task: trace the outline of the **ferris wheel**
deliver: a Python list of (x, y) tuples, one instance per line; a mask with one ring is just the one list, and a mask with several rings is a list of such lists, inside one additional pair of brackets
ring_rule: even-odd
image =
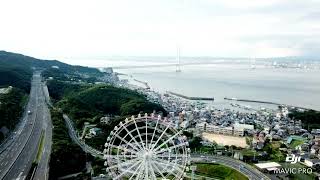
[(161, 116), (155, 117), (153, 113), (149, 117), (146, 113), (144, 117), (139, 114), (136, 119), (133, 115), (131, 118), (119, 123), (110, 134), (105, 144), (104, 155), (106, 170), (108, 174), (113, 179), (149, 179), (153, 180), (158, 179), (174, 179), (179, 180), (183, 178), (190, 162), (190, 151), (186, 137), (182, 135), (181, 131), (177, 131), (172, 124), (161, 118)]

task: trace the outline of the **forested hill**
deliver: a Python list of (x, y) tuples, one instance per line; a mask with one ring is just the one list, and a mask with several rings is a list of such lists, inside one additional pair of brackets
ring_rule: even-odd
[(103, 74), (98, 70), (99, 69), (80, 66), (74, 66), (55, 60), (42, 60), (20, 54), (3, 51), (0, 51), (0, 87), (12, 86), (17, 87), (26, 91), (29, 92), (30, 88), (30, 80), (32, 76), (32, 68), (39, 69), (49, 69), (55, 66), (59, 67), (59, 71), (63, 73), (69, 74), (73, 74), (78, 73), (87, 75), (92, 76), (99, 76)]
[(58, 66), (60, 70), (67, 73), (72, 72), (76, 72), (85, 74), (98, 75), (102, 73), (98, 70), (99, 69), (94, 68), (79, 66), (75, 66), (60, 62), (61, 61), (53, 60), (42, 60), (27, 56), (20, 54), (3, 51), (0, 51), (0, 65), (4, 66), (17, 67), (27, 69), (31, 69), (32, 67), (37, 68), (41, 68), (43, 69), (50, 68), (53, 66)]
[(11, 53), (3, 52), (5, 51), (0, 51), (0, 87), (4, 87), (11, 86), (16, 87), (23, 90), (27, 93), (30, 89), (30, 81), (32, 74), (31, 65), (31, 60), (28, 58), (24, 56)]
[[(10, 129), (13, 129), (21, 116), (24, 106), (27, 102), (27, 96), (30, 91), (32, 74), (34, 69), (43, 70), (47, 72), (54, 69), (53, 66), (59, 67), (59, 71), (63, 74), (73, 74), (77, 75), (80, 74), (84, 76), (84, 77), (99, 76), (102, 74), (98, 69), (86, 67), (69, 65), (55, 60), (42, 60), (20, 54), (12, 53), (4, 51), (0, 51), (0, 88), (8, 88), (8, 86), (14, 87), (8, 93), (4, 94), (0, 94), (0, 129), (3, 127)], [(6, 133), (4, 134), (0, 131), (0, 142), (4, 137)]]

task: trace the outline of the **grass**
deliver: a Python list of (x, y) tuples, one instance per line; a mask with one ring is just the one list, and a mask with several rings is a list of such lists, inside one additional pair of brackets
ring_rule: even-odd
[(283, 142), (277, 141), (272, 141), (274, 142), (270, 142), (272, 148), (275, 149), (279, 149), (282, 143)]
[(198, 152), (207, 153), (207, 154), (214, 153), (214, 147), (208, 147), (202, 146), (198, 148), (196, 148), (197, 153)]
[(304, 143), (304, 141), (302, 140), (293, 140), (290, 144), (291, 149), (292, 148), (296, 148), (295, 147)]
[(246, 144), (250, 146), (252, 143), (253, 138), (251, 137), (246, 137)]
[(244, 149), (242, 150), (241, 151), (242, 155), (252, 157), (255, 155), (257, 156), (259, 154), (254, 150), (248, 149)]
[(197, 166), (196, 173), (198, 175), (204, 176), (212, 178), (222, 179), (229, 180), (248, 180), (248, 178), (244, 175), (238, 171), (236, 170), (220, 164), (210, 163), (199, 163), (195, 164)]
[(40, 142), (38, 148), (36, 159), (35, 158), (34, 163), (38, 163), (40, 161), (42, 153), (44, 142), (44, 133), (43, 129), (41, 133)]

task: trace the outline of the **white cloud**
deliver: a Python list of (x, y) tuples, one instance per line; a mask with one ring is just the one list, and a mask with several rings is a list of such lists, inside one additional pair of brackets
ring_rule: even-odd
[[(241, 56), (266, 56), (270, 57), (275, 56), (307, 55), (316, 51), (306, 51), (310, 39), (304, 38), (308, 35), (318, 34), (320, 28), (318, 23), (306, 20), (309, 14), (315, 14), (314, 10), (320, 8), (319, 4), (315, 1), (303, 1), (275, 0), (261, 1), (243, 0), (239, 1), (227, 0), (134, 0), (70, 0), (66, 1), (60, 0), (51, 1), (39, 0), (20, 1), (16, 0), (0, 1), (0, 49), (22, 53), (42, 58), (102, 57), (113, 55), (152, 55), (156, 56), (175, 55), (176, 43), (180, 44), (183, 55), (194, 56), (230, 56), (234, 57)], [(313, 40), (312, 44), (318, 44), (320, 40)], [(284, 39), (289, 35), (294, 38)]]

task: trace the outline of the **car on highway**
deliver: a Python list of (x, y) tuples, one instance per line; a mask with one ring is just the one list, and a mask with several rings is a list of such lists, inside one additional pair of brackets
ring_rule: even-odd
[(30, 110), (29, 109), (27, 113), (28, 113), (29, 116), (32, 112)]

